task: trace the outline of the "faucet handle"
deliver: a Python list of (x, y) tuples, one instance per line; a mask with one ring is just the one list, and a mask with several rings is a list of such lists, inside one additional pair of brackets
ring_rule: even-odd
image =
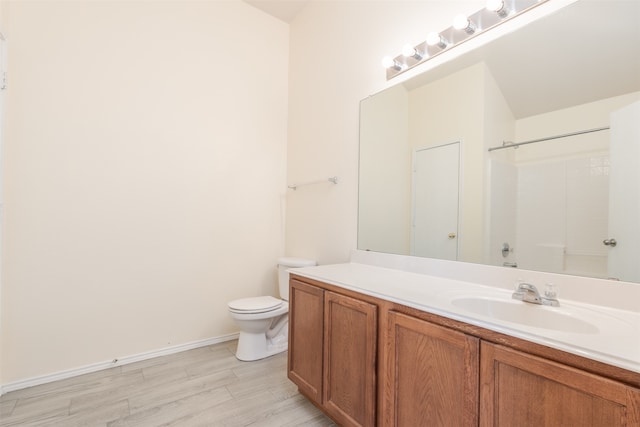
[(542, 299), (542, 304), (545, 305), (552, 306), (556, 307), (560, 305), (557, 296), (558, 296), (557, 287), (552, 283), (547, 283), (545, 286), (544, 296)]
[(554, 299), (557, 298), (557, 287), (552, 283), (548, 283), (545, 285), (545, 289), (544, 293), (545, 297)]
[(534, 285), (524, 282), (518, 283), (515, 291), (512, 295), (513, 299), (539, 304), (541, 303), (541, 298), (537, 289)]
[(533, 285), (529, 283), (523, 282), (521, 282), (517, 284), (517, 291), (528, 291), (533, 292), (537, 294), (538, 292), (537, 288)]
[(522, 278), (518, 278), (513, 284), (513, 288), (515, 292), (516, 291), (518, 290), (521, 283), (525, 283), (525, 282)]

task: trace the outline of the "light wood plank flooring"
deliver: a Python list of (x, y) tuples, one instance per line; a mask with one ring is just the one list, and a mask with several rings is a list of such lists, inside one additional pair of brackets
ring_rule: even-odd
[(286, 378), (287, 352), (260, 361), (240, 362), (234, 356), (236, 340), (215, 345), (196, 349), (11, 392), (0, 397), (0, 426), (199, 426), (336, 426), (298, 392), (297, 387)]

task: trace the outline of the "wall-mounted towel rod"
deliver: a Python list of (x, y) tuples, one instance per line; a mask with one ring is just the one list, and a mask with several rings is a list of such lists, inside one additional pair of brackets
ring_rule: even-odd
[(495, 150), (499, 150), (509, 148), (516, 148), (522, 145), (545, 141), (578, 135), (595, 132), (611, 129), (608, 127), (601, 127), (587, 130), (579, 131), (548, 137), (526, 141), (518, 143), (511, 142), (507, 141), (503, 141), (502, 146), (488, 148), (489, 153), (490, 152)]
[(294, 191), (299, 187), (309, 185), (326, 182), (330, 182), (334, 184), (338, 183), (338, 176), (328, 177), (330, 178), (323, 180), (319, 180), (302, 183), (290, 185), (287, 187), (294, 190)]

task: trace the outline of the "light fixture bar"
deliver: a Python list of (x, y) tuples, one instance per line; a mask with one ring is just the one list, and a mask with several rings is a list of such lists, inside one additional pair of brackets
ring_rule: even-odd
[[(519, 15), (549, 0), (505, 0), (501, 2), (489, 2), (488, 7), (491, 6), (492, 10), (485, 8), (467, 17), (468, 24), (462, 28), (455, 28), (463, 25), (452, 26), (438, 33), (430, 34), (432, 44), (428, 44), (426, 40), (410, 49), (410, 45), (403, 48), (404, 53), (415, 52), (415, 55), (400, 55), (385, 61), (392, 66), (386, 67), (386, 76), (388, 80), (468, 40), (514, 17)], [(439, 36), (439, 42), (433, 43), (436, 36)], [(497, 11), (496, 3), (502, 3)]]

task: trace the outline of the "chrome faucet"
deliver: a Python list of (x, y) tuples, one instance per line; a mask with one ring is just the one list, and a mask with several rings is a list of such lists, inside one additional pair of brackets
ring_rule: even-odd
[(537, 288), (531, 284), (522, 282), (518, 284), (516, 291), (512, 294), (512, 298), (515, 299), (534, 304), (553, 306), (559, 306), (559, 302), (557, 298), (557, 293), (553, 284), (547, 284), (544, 296), (541, 296)]

